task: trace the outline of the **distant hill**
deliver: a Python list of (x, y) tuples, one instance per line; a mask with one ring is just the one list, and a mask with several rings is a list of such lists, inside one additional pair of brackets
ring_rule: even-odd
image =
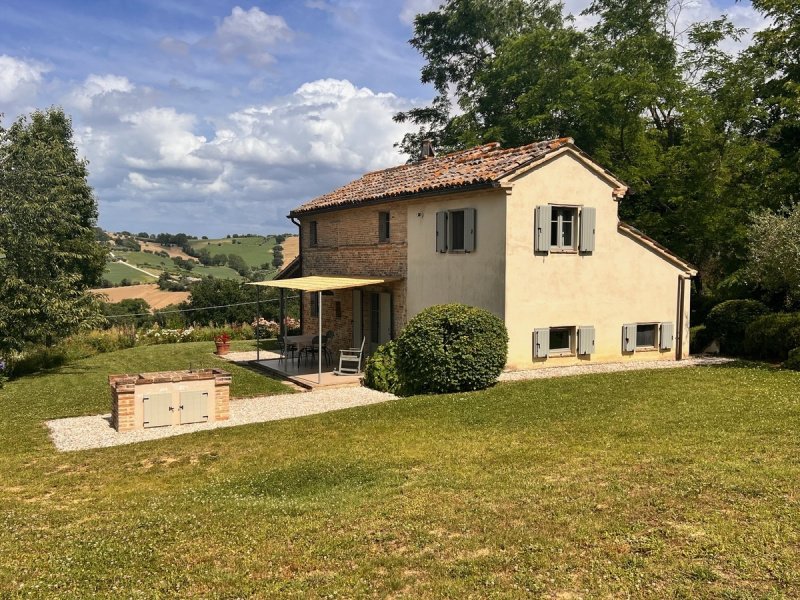
[[(281, 236), (233, 235), (215, 239), (197, 239), (181, 234), (171, 235), (159, 234), (158, 240), (144, 234), (98, 232), (98, 239), (110, 245), (111, 252), (104, 276), (104, 283), (106, 287), (144, 283), (154, 283), (165, 272), (176, 282), (189, 282), (195, 278), (209, 277), (243, 280), (245, 276), (260, 279), (271, 278), (278, 270), (275, 265), (275, 247), (281, 243), (283, 259), (280, 266), (284, 266), (296, 257), (299, 250), (299, 237), (286, 234)], [(179, 243), (165, 243), (174, 241)]]

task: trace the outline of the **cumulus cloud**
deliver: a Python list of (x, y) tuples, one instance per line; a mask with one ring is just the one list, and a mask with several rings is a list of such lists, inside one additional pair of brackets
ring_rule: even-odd
[(292, 40), (294, 33), (281, 16), (267, 14), (255, 6), (247, 11), (236, 5), (229, 16), (225, 17), (218, 26), (210, 42), (224, 59), (229, 61), (244, 55), (254, 66), (262, 66), (275, 61), (270, 50), (282, 42)]
[(43, 74), (49, 70), (46, 66), (34, 61), (29, 61), (2, 54), (0, 58), (0, 102), (9, 103), (20, 104), (31, 101), (35, 98), (43, 79)]
[(93, 101), (97, 98), (116, 93), (126, 94), (131, 92), (136, 88), (127, 77), (109, 74), (105, 75), (90, 74), (86, 79), (83, 84), (73, 89), (68, 99), (70, 104), (82, 110), (88, 110), (92, 107)]

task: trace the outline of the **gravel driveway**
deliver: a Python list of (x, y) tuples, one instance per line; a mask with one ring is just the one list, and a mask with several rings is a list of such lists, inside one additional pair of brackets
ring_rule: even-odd
[(297, 417), (389, 401), (397, 397), (361, 387), (316, 390), (304, 393), (289, 394), (243, 399), (230, 400), (230, 420), (217, 422), (145, 429), (131, 432), (119, 433), (111, 427), (110, 414), (59, 419), (46, 422), (51, 438), (59, 451), (72, 451), (129, 444), (207, 430)]

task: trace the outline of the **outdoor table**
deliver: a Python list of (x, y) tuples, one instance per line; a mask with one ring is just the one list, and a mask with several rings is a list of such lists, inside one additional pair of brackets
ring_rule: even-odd
[(312, 346), (312, 342), (315, 335), (311, 334), (304, 334), (302, 335), (288, 335), (284, 337), (284, 343), (288, 345), (292, 344), (296, 346), (298, 350), (298, 368), (300, 363), (300, 353), (299, 351), (303, 348)]

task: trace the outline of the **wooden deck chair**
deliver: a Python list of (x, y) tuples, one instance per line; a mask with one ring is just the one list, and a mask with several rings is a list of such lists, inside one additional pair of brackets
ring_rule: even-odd
[(339, 375), (355, 375), (360, 374), (363, 351), (365, 344), (365, 338), (362, 338), (362, 343), (360, 348), (340, 349), (340, 355), (339, 366), (337, 370), (334, 370), (334, 374)]

